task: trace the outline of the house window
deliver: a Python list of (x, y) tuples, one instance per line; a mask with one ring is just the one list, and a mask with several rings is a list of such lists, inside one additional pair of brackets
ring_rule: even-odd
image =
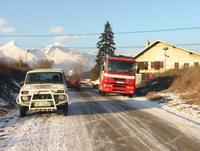
[(184, 63), (184, 67), (183, 65), (184, 68), (189, 68), (189, 63)]
[(156, 70), (160, 70), (158, 69), (163, 68), (163, 62), (159, 61), (154, 61), (156, 62), (151, 62), (151, 68), (154, 68)]
[(177, 69), (179, 69), (179, 63), (177, 62), (174, 63), (174, 68)]
[(195, 68), (199, 67), (199, 62), (194, 62), (194, 66)]
[(138, 69), (141, 70), (148, 70), (148, 62), (138, 62)]

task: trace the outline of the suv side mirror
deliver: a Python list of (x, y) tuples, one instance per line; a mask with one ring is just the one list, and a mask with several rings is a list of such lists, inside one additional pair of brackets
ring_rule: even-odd
[(20, 86), (23, 86), (24, 84), (23, 80), (21, 83), (20, 81)]

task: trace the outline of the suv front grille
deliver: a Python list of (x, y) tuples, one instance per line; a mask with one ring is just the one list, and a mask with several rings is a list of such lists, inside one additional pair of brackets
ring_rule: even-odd
[(36, 94), (33, 96), (33, 100), (36, 99), (52, 99), (52, 98), (51, 94)]

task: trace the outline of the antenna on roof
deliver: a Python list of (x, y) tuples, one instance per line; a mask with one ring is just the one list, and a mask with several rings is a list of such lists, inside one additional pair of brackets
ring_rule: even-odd
[(145, 43), (145, 47), (148, 47), (151, 43), (148, 39)]

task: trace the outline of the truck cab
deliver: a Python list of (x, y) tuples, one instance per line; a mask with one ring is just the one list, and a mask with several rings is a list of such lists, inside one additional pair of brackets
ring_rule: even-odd
[(106, 57), (102, 66), (100, 74), (100, 78), (99, 93), (104, 95), (108, 93), (115, 93), (127, 95), (132, 96), (134, 93), (135, 95), (135, 76), (136, 66), (136, 62), (132, 57), (120, 56), (122, 55), (118, 56), (112, 56)]

